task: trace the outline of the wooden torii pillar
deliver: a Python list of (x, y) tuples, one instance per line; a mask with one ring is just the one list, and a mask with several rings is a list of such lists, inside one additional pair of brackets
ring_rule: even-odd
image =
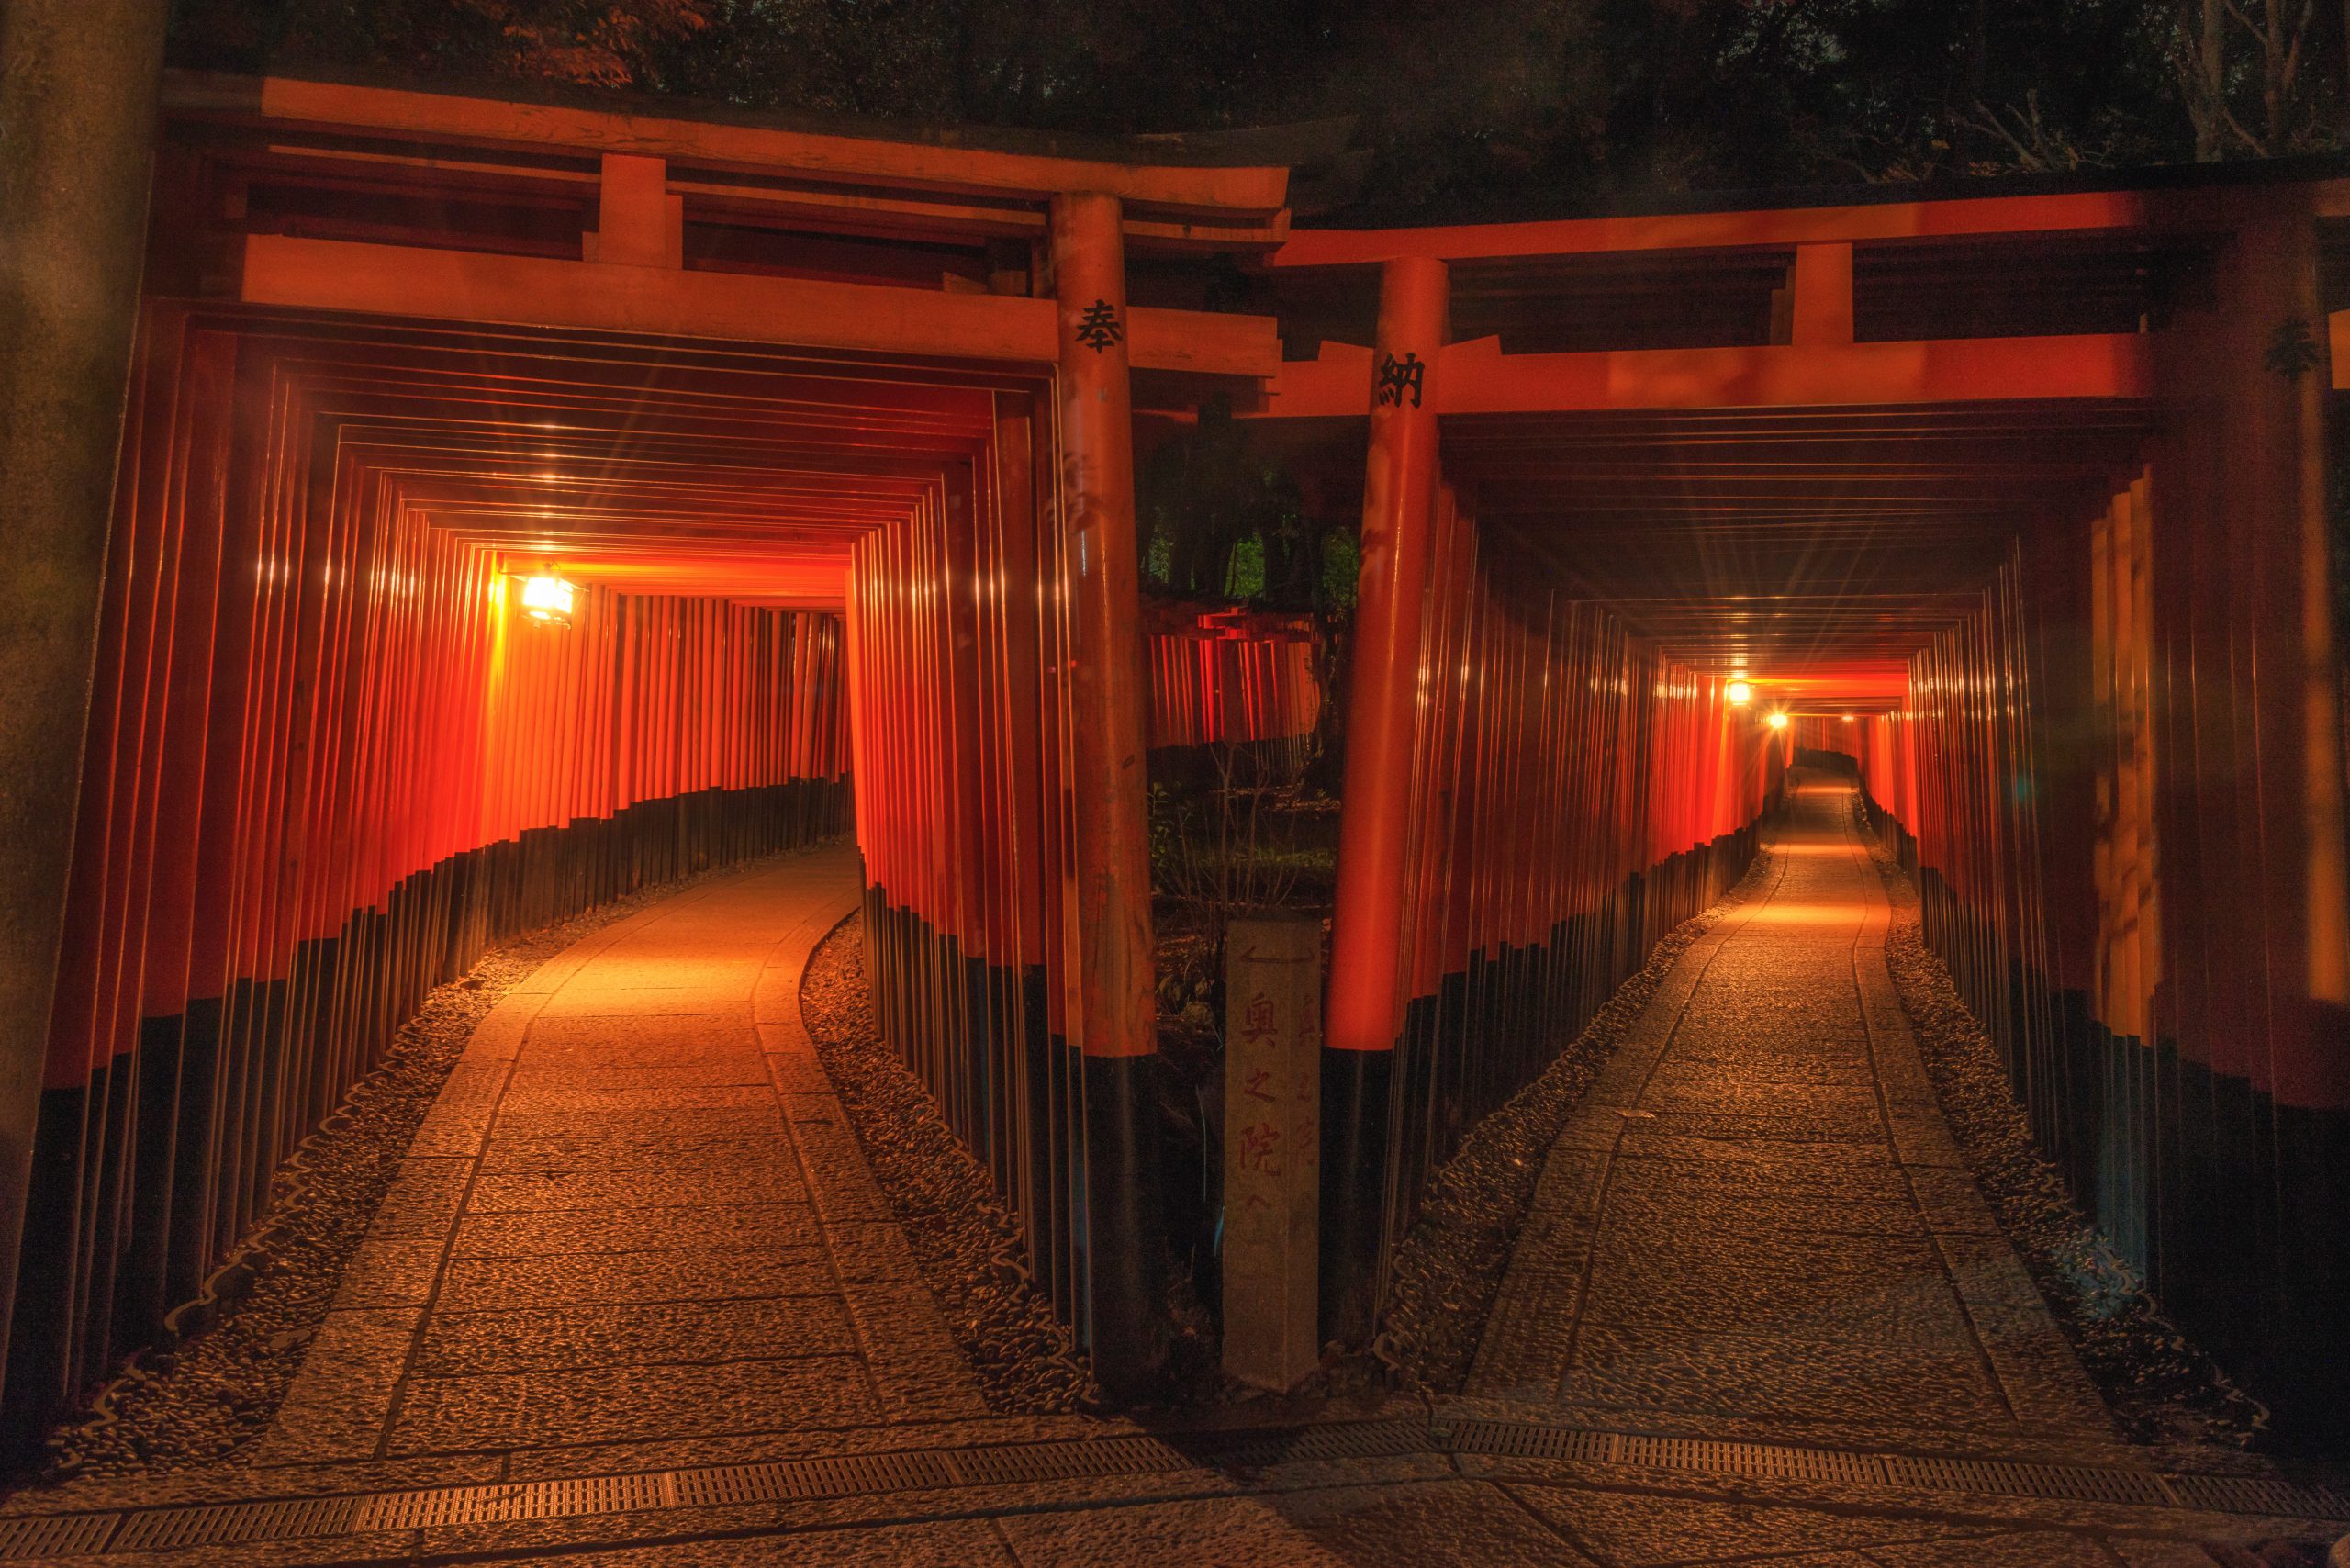
[[(2339, 1351), (2350, 1264), (2341, 1205), (2350, 1192), (2350, 847), (2345, 847), (2342, 667), (2335, 623), (2328, 454), (2328, 372), (2318, 345), (2326, 336), (2320, 277), (2320, 225), (2306, 185), (2274, 194), (2237, 230), (2218, 263), (2220, 351), (2201, 371), (2221, 390), (2218, 413), (2228, 451), (2227, 490), (2199, 546), (2230, 563), (2233, 699), (2251, 720), (2237, 758), (2243, 844), (2258, 846), (2259, 878), (2250, 890), (2264, 908), (2229, 911), (2230, 923), (2267, 929), (2268, 1054), (2253, 1077), (2268, 1090), (2274, 1125), (2278, 1242), (2286, 1257), (2279, 1341), (2263, 1348), (2273, 1363), (2248, 1377), (2298, 1391), (2279, 1419), (2297, 1430), (2342, 1429), (2341, 1411), (2350, 1401), (2350, 1372)], [(2165, 548), (2157, 487), (2155, 553)], [(2206, 595), (2209, 577), (2199, 569), (2191, 594)]]
[(2182, 1180), (2189, 1202), (2143, 1215), (2165, 1299), (2195, 1305), (2233, 1294), (2232, 1307), (2204, 1320), (2244, 1338), (2213, 1345), (2234, 1374), (2276, 1405), (2280, 1430), (2337, 1428), (2350, 1389), (2339, 1342), (2350, 1260), (2340, 1209), (2350, 1182), (2350, 846), (2345, 846), (2342, 671), (2334, 621), (2327, 402), (2342, 384), (2344, 333), (2328, 330), (2320, 280), (2321, 186), (2280, 185), (2174, 193), (2154, 216), (2221, 232), (2208, 290), (2154, 335), (2160, 424), (2136, 528), (2150, 582), (2143, 702), (2151, 720), (2137, 865), (2099, 885), (2100, 932), (2131, 931), (2131, 946), (2099, 954), (2135, 1004), (2116, 1033), (2135, 1027), (2154, 1084), (2136, 1135), (2161, 1181)]
[(1448, 327), (1449, 275), (1445, 263), (1423, 256), (1385, 261), (1373, 360), (1359, 588), (1323, 1070), (1321, 1306), (1323, 1337), (1354, 1343), (1369, 1337), (1376, 1307), (1388, 1201), (1392, 1083), (1398, 1031), (1399, 973), (1424, 603), (1435, 533), (1438, 468), (1436, 373)]
[(1137, 1398), (1157, 1385), (1163, 1360), (1163, 1228), (1158, 1200), (1155, 1010), (1146, 767), (1146, 684), (1134, 498), (1131, 395), (1121, 202), (1107, 194), (1058, 195), (1050, 209), (1050, 242), (1058, 319), (1065, 588), (1068, 592), (1081, 1014), (1079, 1023), (1083, 1066), (1086, 1336), (1098, 1382), (1113, 1399)]

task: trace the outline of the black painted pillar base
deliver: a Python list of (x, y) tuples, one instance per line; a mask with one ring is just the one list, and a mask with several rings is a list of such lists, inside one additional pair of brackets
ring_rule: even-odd
[(1162, 1212), (1157, 1055), (1105, 1057), (1083, 1057), (1088, 1343), (1096, 1381), (1111, 1404), (1126, 1405), (1150, 1400), (1164, 1392), (1169, 1353), (1166, 1237)]
[(1373, 1330), (1382, 1276), (1392, 1131), (1391, 1090), (1395, 1052), (1326, 1048), (1322, 1051), (1322, 1117), (1319, 1330), (1322, 1341), (1357, 1347), (1368, 1342)]

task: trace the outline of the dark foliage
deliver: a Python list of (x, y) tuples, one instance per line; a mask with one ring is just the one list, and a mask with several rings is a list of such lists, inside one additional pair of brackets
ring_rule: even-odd
[(1202, 129), (1352, 115), (1373, 163), (1349, 200), (1349, 217), (1427, 218), (1547, 212), (1632, 194), (1960, 174), (2312, 151), (2342, 140), (2344, 0), (1463, 0), (1438, 9), (1408, 0), (1192, 0), (1176, 7), (1142, 0), (179, 0), (173, 49), (182, 64), (216, 69), (369, 67), (440, 79), (518, 79), (629, 87), (776, 110), (863, 115), (922, 123), (1125, 133)]
[(1194, 601), (1242, 600), (1288, 610), (1321, 608), (1323, 566), (1320, 530), (1304, 516), (1299, 487), (1285, 465), (1218, 399), (1203, 405), (1197, 422), (1157, 446), (1140, 465), (1136, 477), (1138, 547), (1151, 589)]

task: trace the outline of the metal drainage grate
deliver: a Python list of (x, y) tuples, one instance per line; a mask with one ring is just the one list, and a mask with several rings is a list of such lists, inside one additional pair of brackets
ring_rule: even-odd
[(942, 1455), (961, 1484), (995, 1484), (1177, 1471), (1193, 1468), (1195, 1463), (1166, 1443), (1148, 1436), (1045, 1444), (1019, 1445), (953, 1450)]
[(378, 1494), (365, 1499), (353, 1528), (360, 1532), (512, 1521), (649, 1509), (666, 1506), (663, 1473), (643, 1473)]
[(1452, 1446), (1459, 1450), (1485, 1456), (1606, 1463), (1611, 1457), (1615, 1438), (1605, 1432), (1478, 1419), (1451, 1423)]
[(1486, 1420), (1455, 1422), (1452, 1442), (1460, 1451), (1503, 1457), (1602, 1462), (1863, 1485), (1899, 1484), (1942, 1491), (2163, 1506), (2185, 1503), (2223, 1511), (2293, 1513), (2332, 1518), (2340, 1499), (2320, 1499), (2280, 1483), (2244, 1483), (2232, 1491), (2229, 1477), (2198, 1497), (2174, 1493), (2155, 1473), (2125, 1469), (1975, 1459), (1897, 1456), (1744, 1441), (1586, 1430)]
[(2173, 1498), (2159, 1476), (2152, 1472), (2007, 1461), (1888, 1455), (1884, 1462), (1887, 1480), (1896, 1484), (1946, 1491), (2161, 1506), (2173, 1506)]
[(1885, 1474), (1875, 1455), (1798, 1448), (1744, 1441), (1639, 1435), (1626, 1435), (1616, 1455), (1617, 1462), (1676, 1469), (1693, 1469), (1716, 1473), (1882, 1485)]
[(945, 1487), (953, 1480), (937, 1455), (926, 1452), (902, 1452), (743, 1464), (677, 1473), (677, 1504), (689, 1506), (840, 1496)]
[(73, 1514), (28, 1517), (0, 1520), (0, 1560), (97, 1553), (102, 1549), (122, 1516), (112, 1512), (100, 1514)]
[(2185, 1506), (2211, 1511), (2335, 1519), (2350, 1518), (2350, 1500), (2325, 1489), (2304, 1487), (2274, 1479), (2204, 1474), (2180, 1474), (2168, 1477), (2172, 1488)]
[(359, 1499), (349, 1496), (247, 1502), (158, 1509), (130, 1515), (112, 1548), (117, 1551), (161, 1550), (197, 1544), (254, 1542), (349, 1533)]
[(839, 1455), (662, 1472), (302, 1499), (267, 1500), (0, 1518), (0, 1560), (127, 1551), (647, 1510), (1179, 1472), (1210, 1464), (1255, 1469), (1283, 1462), (1451, 1451), (1509, 1458), (1614, 1463), (1843, 1484), (2329, 1519), (2350, 1518), (2350, 1499), (2269, 1478), (2199, 1474), (2166, 1477), (2147, 1470), (1985, 1459), (1896, 1455), (1467, 1418), (1433, 1428), (1420, 1420), (1355, 1421), (1296, 1428), (1195, 1434), (1172, 1442), (1144, 1435), (957, 1449)]

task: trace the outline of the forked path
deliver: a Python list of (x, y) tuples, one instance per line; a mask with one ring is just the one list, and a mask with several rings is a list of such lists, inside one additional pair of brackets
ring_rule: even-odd
[(739, 1434), (973, 1417), (984, 1413), (977, 1386), (890, 1219), (801, 1025), (798, 991), (809, 952), (855, 905), (859, 882), (853, 851), (840, 846), (711, 880), (594, 934), (543, 967), (485, 1019), (421, 1129), (255, 1462), (281, 1464), (716, 1439)]
[[(1261, 1452), (1161, 1418), (984, 1416), (979, 1391), (885, 1206), (799, 1020), (807, 955), (856, 898), (854, 852), (840, 848), (710, 879), (603, 930), (553, 959), (487, 1017), (426, 1124), (274, 1427), (237, 1465), (26, 1492), (0, 1509), (0, 1556), (118, 1568), (258, 1568), (575, 1562), (599, 1568), (902, 1567), (1595, 1568), (1735, 1562), (1817, 1568), (2213, 1568), (2191, 1538), (2257, 1541), (2277, 1527), (2175, 1509), (2079, 1502), (1803, 1471), (1716, 1473), (1709, 1452), (1489, 1443), (1490, 1400), (1336, 1408)], [(1567, 1402), (1566, 1426), (1734, 1438), (1748, 1429), (1831, 1446), (1840, 1429), (1931, 1427), (1933, 1453), (1964, 1435), (2085, 1448), (2102, 1428), (2097, 1405), (1953, 1159), (1877, 958), (1887, 912), (1830, 794), (1803, 795), (1773, 888), (1695, 948), (1555, 1154), (1478, 1378), (1483, 1392)]]
[(1733, 1432), (2104, 1447), (2116, 1439), (2100, 1403), (1964, 1168), (1942, 1115), (1883, 956), (1893, 908), (1854, 823), (1850, 785), (1798, 773), (1765, 884), (1683, 956), (1554, 1145), (1482, 1347), (1471, 1392)]

